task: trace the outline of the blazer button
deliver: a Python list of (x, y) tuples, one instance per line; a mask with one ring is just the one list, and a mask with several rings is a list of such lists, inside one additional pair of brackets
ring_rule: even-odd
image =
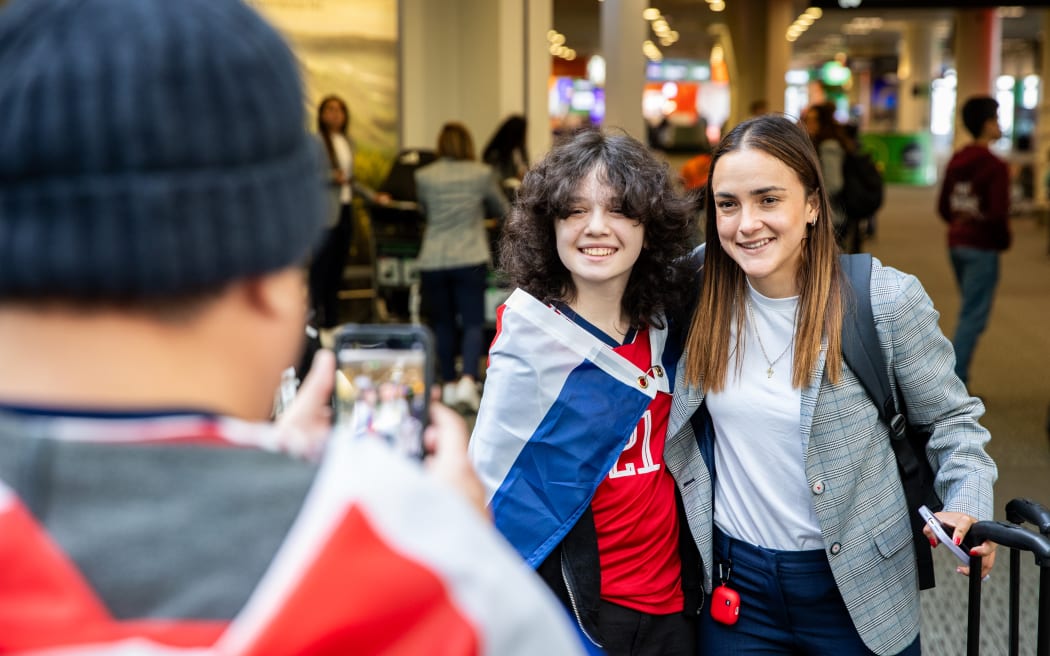
[(830, 549), (830, 553), (833, 555), (837, 555), (841, 550), (841, 544), (837, 542), (836, 542), (831, 545)]
[(817, 481), (812, 485), (811, 489), (813, 494), (820, 495), (825, 491), (825, 487), (823, 481)]

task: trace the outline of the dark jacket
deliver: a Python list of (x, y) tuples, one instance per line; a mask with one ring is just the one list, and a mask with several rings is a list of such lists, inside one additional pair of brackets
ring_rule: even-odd
[[(570, 610), (586, 636), (600, 647), (605, 643), (598, 630), (601, 581), (597, 534), (592, 510), (589, 506), (577, 523), (537, 569), (540, 575), (566, 608)], [(703, 570), (699, 553), (685, 517), (681, 496), (676, 487), (675, 495), (679, 526), (679, 553), (682, 567), (681, 582), (684, 598), (683, 612), (690, 617), (697, 617), (703, 606), (702, 582)]]
[(939, 198), (938, 211), (941, 217), (950, 224), (948, 237), (949, 247), (968, 247), (986, 250), (1003, 251), (1011, 245), (1011, 235), (1008, 222), (1010, 199), (1009, 171), (1005, 162), (996, 156), (985, 146), (971, 144), (960, 149), (952, 157), (947, 167)]

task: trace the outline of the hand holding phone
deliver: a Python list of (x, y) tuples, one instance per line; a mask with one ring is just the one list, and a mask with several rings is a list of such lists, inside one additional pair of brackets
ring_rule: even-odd
[(970, 562), (970, 556), (960, 546), (955, 544), (953, 540), (937, 517), (929, 510), (927, 506), (923, 505), (917, 511), (923, 519), (930, 527), (934, 534), (941, 543), (946, 545), (953, 554), (963, 563), (968, 566)]

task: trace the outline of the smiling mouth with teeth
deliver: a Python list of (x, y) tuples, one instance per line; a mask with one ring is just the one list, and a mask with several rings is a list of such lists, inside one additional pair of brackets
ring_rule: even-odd
[(585, 254), (591, 256), (605, 256), (613, 254), (615, 251), (611, 248), (585, 248), (580, 250)]
[(761, 247), (773, 241), (771, 238), (767, 238), (756, 242), (743, 243), (740, 247), (747, 249), (756, 249)]

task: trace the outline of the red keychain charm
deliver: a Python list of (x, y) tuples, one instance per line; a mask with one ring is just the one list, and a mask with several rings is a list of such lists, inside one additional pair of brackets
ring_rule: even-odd
[(731, 572), (731, 565), (725, 577), (722, 577), (722, 567), (720, 563), (719, 568), (719, 573), (722, 584), (713, 590), (710, 614), (714, 620), (722, 624), (733, 625), (738, 621), (740, 610), (740, 598), (738, 593), (727, 585), (729, 576)]

